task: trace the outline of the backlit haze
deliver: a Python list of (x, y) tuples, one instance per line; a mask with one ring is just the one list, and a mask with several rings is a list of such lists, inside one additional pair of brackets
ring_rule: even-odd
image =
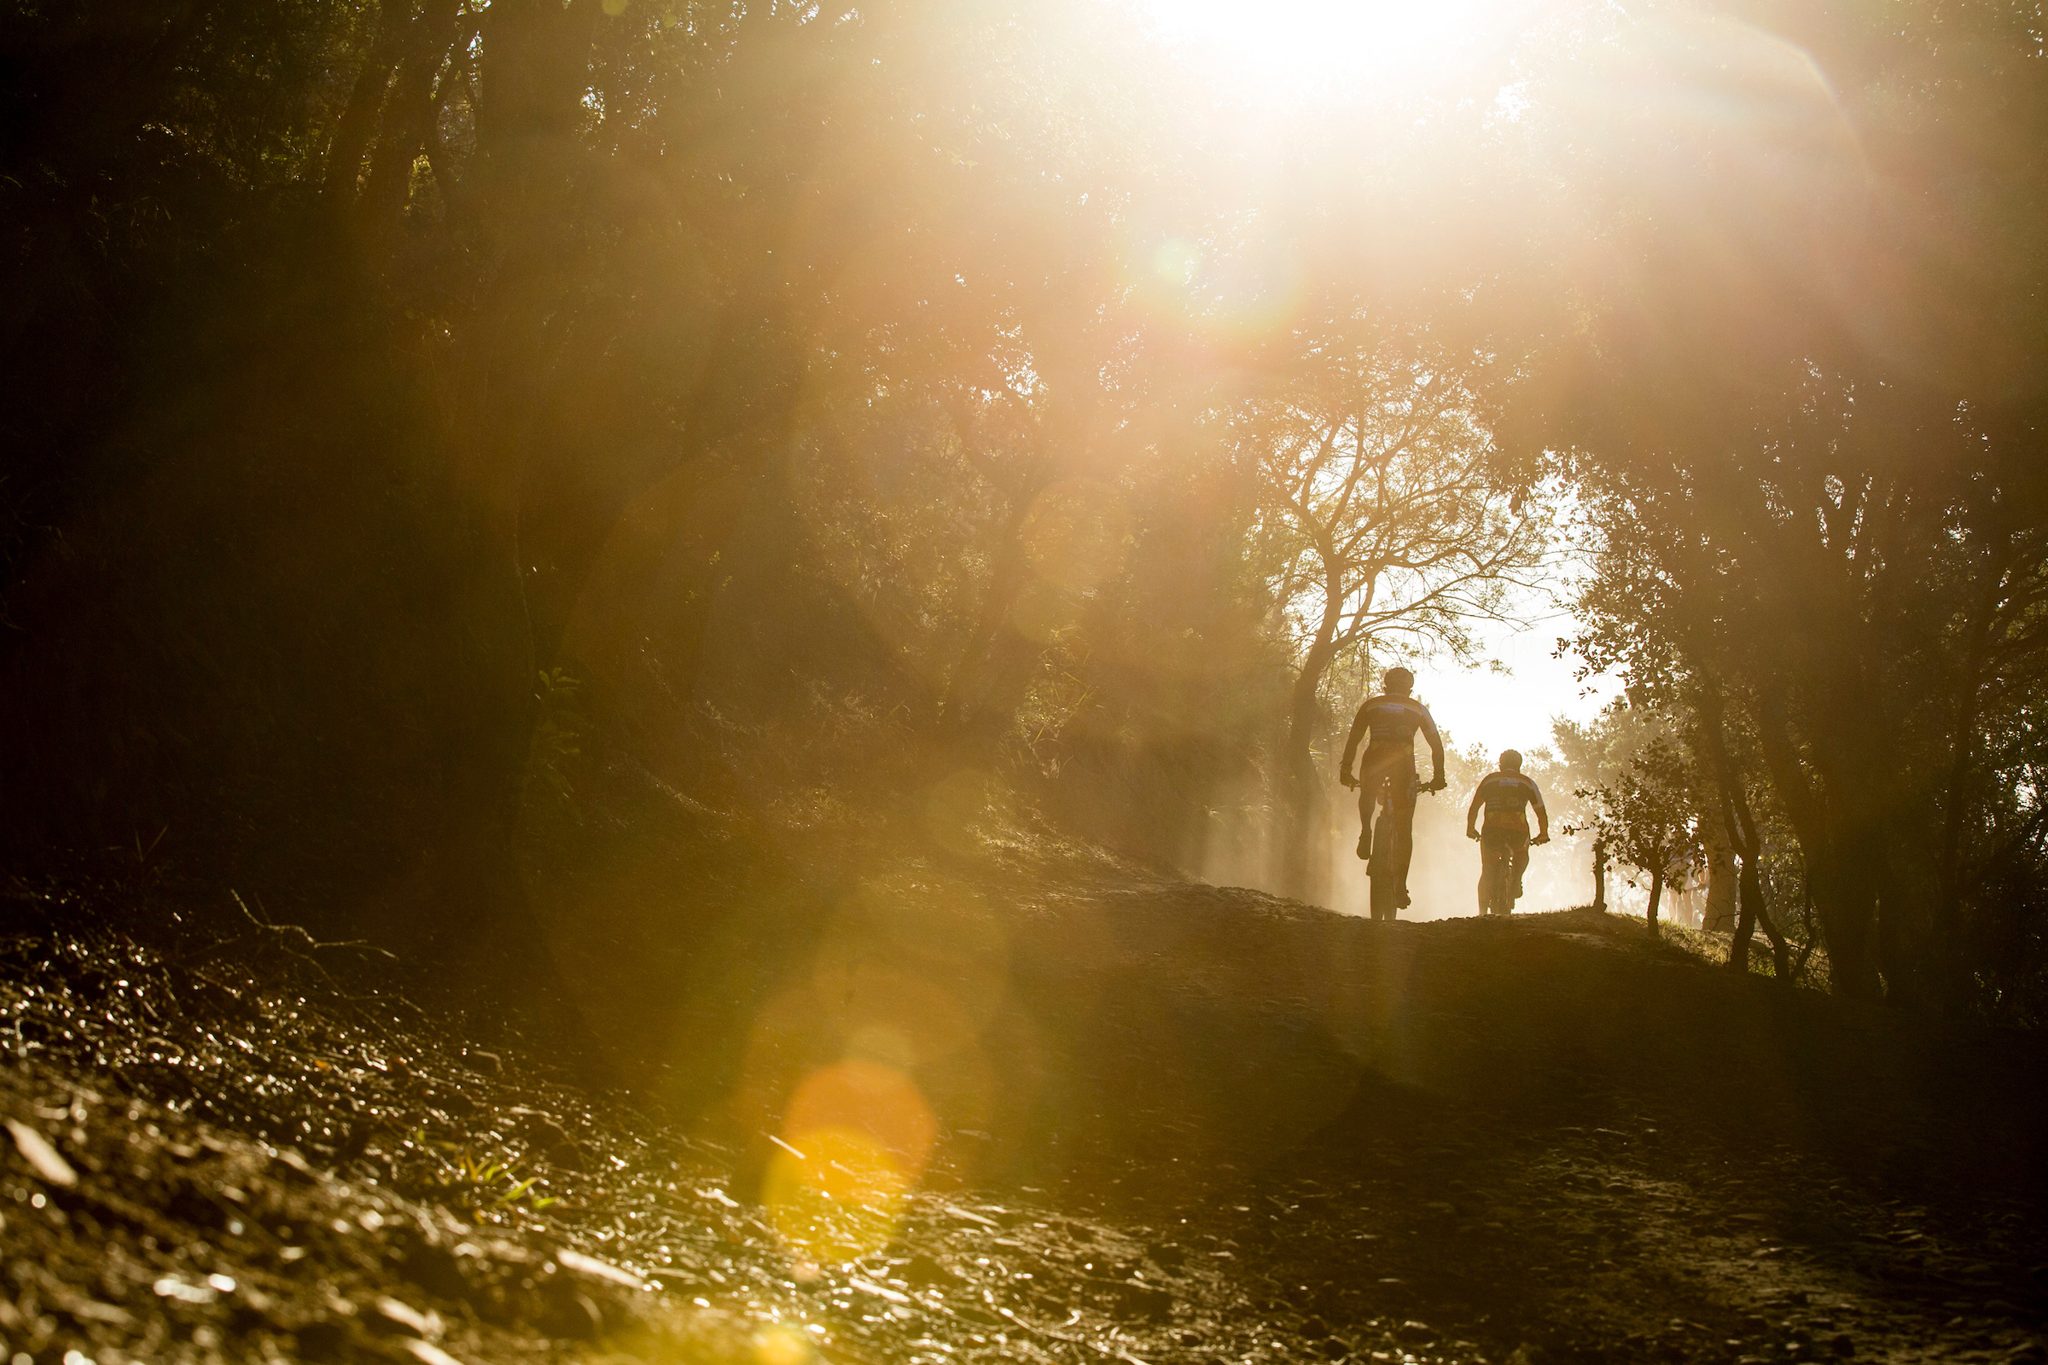
[(1232, 93), (1258, 103), (1285, 103), (1308, 94), (1365, 84), (1420, 84), (1472, 61), (1476, 54), (1512, 26), (1511, 10), (1522, 8), (1492, 0), (1286, 0), (1252, 6), (1237, 0), (1146, 0), (1142, 7), (1152, 29), (1204, 74), (1232, 87)]
[[(1300, 302), (1321, 284), (1289, 236), (1303, 220), (1329, 214), (1339, 235), (1394, 241), (1404, 263), (1388, 268), (1397, 290), (1446, 262), (1441, 244), (1402, 236), (1401, 213), (1355, 191), (1361, 178), (1388, 172), (1420, 203), (1435, 203), (1474, 170), (1485, 128), (1518, 124), (1530, 107), (1524, 60), (1546, 26), (1599, 11), (1600, 5), (1533, 5), (1521, 0), (1449, 0), (1445, 3), (1279, 0), (1253, 6), (1234, 0), (1144, 0), (1137, 12), (1169, 71), (1191, 84), (1190, 117), (1214, 120), (1218, 145), (1236, 147), (1251, 175), (1212, 186), (1240, 206), (1246, 237), (1229, 245), (1170, 238), (1154, 255), (1152, 274), (1163, 298), (1185, 289), (1186, 303), (1230, 341), (1263, 340), (1293, 325)], [(1547, 748), (1557, 718), (1587, 722), (1614, 693), (1608, 679), (1580, 680), (1578, 659), (1560, 653), (1559, 640), (1575, 634), (1566, 581), (1532, 583), (1505, 603), (1506, 621), (1468, 620), (1470, 649), (1462, 660), (1440, 650), (1409, 658), (1394, 639), (1374, 643), (1363, 675), (1354, 660), (1334, 672), (1326, 689), (1337, 719), (1329, 763), (1336, 816), (1327, 853), (1334, 907), (1362, 912), (1367, 888), (1352, 846), (1358, 832), (1352, 795), (1334, 787), (1334, 757), (1352, 710), (1391, 662), (1409, 662), (1450, 747), (1459, 752)], [(1411, 919), (1471, 913), (1473, 853), (1461, 830), (1467, 791), (1453, 789), (1419, 803)], [(1552, 848), (1532, 865), (1524, 909), (1546, 909), (1586, 900), (1577, 849)], [(1206, 869), (1212, 878), (1280, 888), (1268, 866), (1235, 857)], [(1241, 276), (1257, 281), (1256, 299), (1240, 299)], [(1319, 598), (1289, 606), (1306, 621)]]
[(1468, 666), (1447, 661), (1422, 663), (1418, 668), (1417, 693), (1428, 703), (1452, 748), (1465, 749), (1475, 744), (1483, 748), (1489, 759), (1508, 747), (1525, 751), (1550, 745), (1553, 720), (1587, 721), (1615, 694), (1611, 681), (1602, 677), (1582, 681), (1575, 675), (1580, 663), (1572, 656), (1556, 657), (1557, 640), (1575, 628), (1571, 615), (1553, 610), (1523, 627), (1496, 626), (1484, 633), (1478, 644), (1478, 662)]

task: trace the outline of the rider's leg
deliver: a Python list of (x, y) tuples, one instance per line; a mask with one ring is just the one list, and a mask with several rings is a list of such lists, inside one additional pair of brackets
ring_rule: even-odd
[(1524, 875), (1530, 860), (1530, 849), (1528, 837), (1525, 833), (1513, 841), (1512, 849), (1511, 886), (1511, 899), (1518, 900), (1524, 893)]
[(1376, 840), (1385, 847), (1388, 835), (1383, 797), (1386, 777), (1390, 766), (1398, 760), (1392, 752), (1368, 748), (1362, 759), (1358, 774), (1358, 800), (1361, 831), (1357, 851), (1358, 858), (1370, 861)]

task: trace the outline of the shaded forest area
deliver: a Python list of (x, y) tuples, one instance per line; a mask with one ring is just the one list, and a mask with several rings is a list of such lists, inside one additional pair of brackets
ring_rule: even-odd
[(1731, 956), (1819, 956), (1833, 990), (1950, 1015), (2037, 1025), (2048, 1006), (2048, 740), (2038, 711), (2048, 692), (2048, 170), (2048, 62), (2036, 3), (1516, 5), (1460, 68), (1422, 89), (1365, 86), (1317, 110), (1242, 109), (1160, 58), (1131, 12), (1087, 3), (609, 0), (303, 0), (51, 5), (0, 7), (0, 564), (0, 839), (17, 884), (239, 892), (325, 937), (368, 937), (436, 974), (529, 970), (584, 899), (641, 897), (664, 877), (743, 917), (768, 865), (853, 836), (926, 844), (993, 807), (1166, 868), (1262, 860), (1277, 890), (1316, 897), (1333, 809), (1331, 741), (1367, 678), (1397, 659), (1455, 658), (1532, 583), (1576, 594), (1580, 655), (1626, 682), (1626, 702), (1559, 746), (1605, 761), (1585, 817), (1620, 862), (1702, 862), (1737, 891)]

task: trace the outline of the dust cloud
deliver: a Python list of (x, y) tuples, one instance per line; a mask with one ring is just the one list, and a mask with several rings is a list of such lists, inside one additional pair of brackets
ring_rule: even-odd
[[(1408, 880), (1413, 904), (1399, 914), (1403, 920), (1432, 920), (1477, 914), (1478, 845), (1465, 837), (1464, 814), (1472, 793), (1453, 785), (1438, 794), (1418, 796), (1414, 825), (1415, 850)], [(1553, 828), (1553, 843), (1532, 849), (1523, 898), (1516, 906), (1517, 913), (1562, 909), (1588, 904), (1592, 897), (1591, 850), (1558, 835)], [(1355, 805), (1348, 790), (1334, 813), (1327, 849), (1331, 908), (1347, 914), (1365, 915), (1370, 898), (1365, 865), (1354, 854), (1359, 825)]]
[[(1435, 920), (1477, 914), (1478, 845), (1464, 835), (1464, 813), (1472, 792), (1454, 785), (1435, 795), (1419, 795), (1414, 824), (1415, 851), (1409, 877), (1412, 904), (1399, 915), (1402, 920)], [(1566, 909), (1591, 903), (1593, 890), (1591, 843), (1563, 835), (1553, 822), (1553, 842), (1533, 850), (1518, 913)], [(1213, 884), (1243, 886), (1279, 895), (1288, 894), (1281, 873), (1281, 843), (1272, 829), (1239, 826), (1208, 842), (1199, 863), (1201, 878)], [(1330, 827), (1322, 849), (1327, 891), (1322, 903), (1341, 913), (1365, 916), (1370, 898), (1365, 866), (1354, 854), (1359, 828), (1354, 793), (1340, 789), (1331, 800)], [(1640, 909), (1641, 893), (1630, 888), (1619, 874), (1611, 871), (1607, 882), (1610, 909)], [(1685, 920), (1685, 905), (1667, 896), (1668, 916)]]

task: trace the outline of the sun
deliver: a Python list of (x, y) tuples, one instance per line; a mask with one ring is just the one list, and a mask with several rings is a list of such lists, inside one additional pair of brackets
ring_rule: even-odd
[(1226, 81), (1244, 96), (1266, 102), (1287, 102), (1346, 90), (1428, 85), (1468, 64), (1511, 21), (1506, 0), (1141, 0), (1139, 11), (1158, 38), (1206, 76)]

